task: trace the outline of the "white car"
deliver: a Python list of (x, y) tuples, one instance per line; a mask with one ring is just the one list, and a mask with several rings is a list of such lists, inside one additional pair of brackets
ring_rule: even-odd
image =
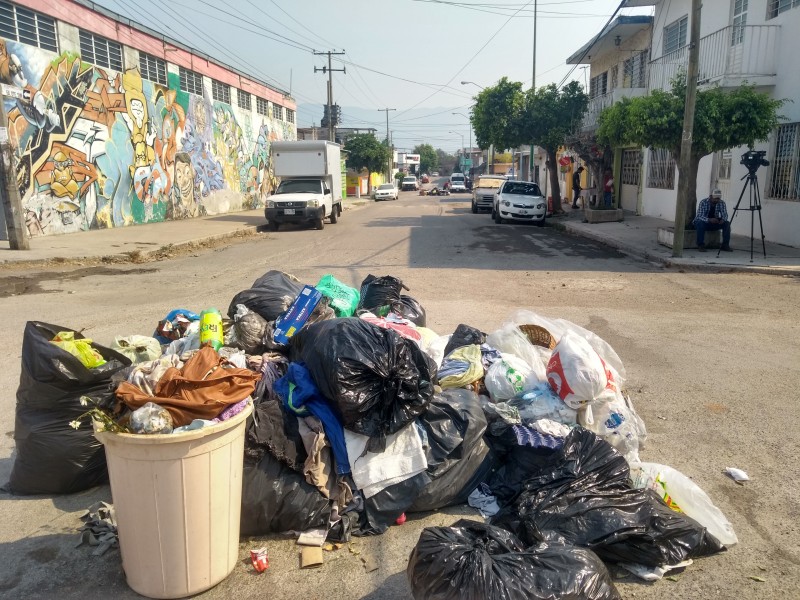
[(492, 212), (492, 217), (498, 225), (506, 221), (520, 221), (533, 222), (540, 226), (545, 224), (547, 209), (547, 202), (536, 183), (520, 181), (505, 181), (495, 197)]
[(391, 200), (389, 199), (398, 200), (398, 190), (394, 185), (390, 183), (382, 184), (377, 187), (378, 188), (373, 188), (373, 192), (372, 196), (375, 201), (383, 200)]

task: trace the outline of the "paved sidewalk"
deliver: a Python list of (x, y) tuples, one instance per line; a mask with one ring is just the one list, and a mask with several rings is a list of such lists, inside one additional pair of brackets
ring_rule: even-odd
[[(252, 234), (265, 225), (263, 209), (198, 218), (188, 221), (171, 221), (120, 228), (32, 238), (30, 251), (11, 251), (7, 241), (0, 241), (0, 268), (7, 264), (35, 268), (37, 264), (62, 260), (101, 259), (108, 257), (130, 258), (133, 254), (143, 258), (152, 253), (157, 253), (165, 247), (178, 248), (198, 243)], [(669, 227), (672, 223), (658, 218), (626, 215), (623, 222), (593, 224), (583, 223), (582, 211), (572, 210), (565, 204), (566, 216), (554, 217), (547, 221), (552, 227), (599, 242), (632, 256), (674, 267), (683, 268), (800, 275), (800, 249), (767, 242), (767, 259), (762, 256), (760, 242), (756, 240), (753, 262), (750, 262), (750, 241), (747, 237), (733, 236), (731, 244), (735, 252), (721, 254), (718, 259), (716, 249), (701, 254), (698, 250), (685, 250), (682, 259), (673, 258), (670, 249), (657, 243), (657, 231), (659, 227)], [(365, 206), (369, 199), (346, 199), (344, 209), (349, 210)]]
[(660, 227), (672, 227), (672, 222), (656, 218), (626, 214), (624, 221), (593, 224), (583, 223), (583, 210), (571, 210), (570, 205), (564, 204), (566, 216), (550, 218), (549, 225), (574, 235), (584, 237), (614, 248), (628, 255), (674, 267), (703, 270), (751, 272), (775, 274), (800, 275), (800, 248), (796, 248), (767, 242), (766, 246), (767, 258), (764, 257), (760, 240), (755, 238), (752, 263), (750, 259), (750, 237), (733, 235), (731, 241), (732, 252), (722, 252), (717, 258), (717, 249), (709, 249), (704, 254), (695, 249), (684, 250), (682, 258), (673, 258), (671, 249), (658, 243), (657, 232)]

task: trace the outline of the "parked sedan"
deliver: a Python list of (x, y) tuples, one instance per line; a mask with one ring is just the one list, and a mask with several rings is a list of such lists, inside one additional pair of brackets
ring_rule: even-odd
[(492, 216), (497, 224), (501, 224), (506, 221), (522, 221), (533, 222), (540, 226), (544, 225), (547, 211), (547, 203), (540, 190), (538, 184), (520, 181), (505, 181), (495, 197), (492, 212)]
[(390, 183), (382, 184), (377, 187), (378, 188), (373, 188), (372, 198), (377, 201), (382, 200), (398, 200), (398, 190), (394, 185)]
[(483, 210), (491, 211), (493, 208), (494, 199), (506, 177), (501, 175), (484, 175), (479, 178), (473, 189), (472, 208), (473, 214)]

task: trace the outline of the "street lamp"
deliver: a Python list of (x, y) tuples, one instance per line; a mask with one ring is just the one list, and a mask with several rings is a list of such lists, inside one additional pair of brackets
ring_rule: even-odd
[(452, 112), (451, 115), (459, 115), (464, 117), (468, 120), (469, 126), (469, 162), (470, 160), (469, 166), (471, 171), (472, 163), (472, 136), (471, 138), (472, 133), (471, 122), (470, 118), (466, 115), (462, 113), (458, 112)]
[(450, 131), (448, 132), (452, 134), (460, 135), (462, 142), (462, 157), (464, 154), (464, 136), (460, 132)]
[(485, 88), (474, 82), (470, 81), (461, 81), (461, 85), (465, 85), (470, 84), (474, 85), (478, 87), (482, 90), (486, 89)]

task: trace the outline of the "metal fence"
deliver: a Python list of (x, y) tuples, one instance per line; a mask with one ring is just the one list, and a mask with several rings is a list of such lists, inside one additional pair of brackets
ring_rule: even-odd
[(779, 126), (773, 135), (771, 157), (771, 162), (766, 190), (766, 197), (784, 200), (800, 200), (800, 123), (792, 123)]

